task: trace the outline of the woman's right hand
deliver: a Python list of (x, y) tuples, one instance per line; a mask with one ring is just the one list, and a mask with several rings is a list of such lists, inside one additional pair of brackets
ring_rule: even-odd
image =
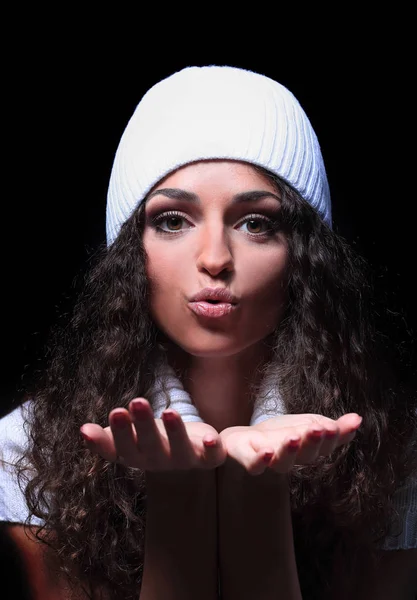
[(218, 433), (212, 426), (201, 422), (183, 422), (179, 414), (171, 408), (163, 412), (162, 419), (155, 419), (149, 402), (144, 397), (131, 400), (128, 410), (120, 407), (111, 411), (109, 415), (109, 426), (104, 428), (95, 423), (85, 423), (79, 431), (88, 436), (89, 440), (83, 435), (88, 448), (110, 462), (117, 462), (126, 466), (152, 472), (158, 472), (197, 469), (214, 469), (225, 462), (226, 453)]

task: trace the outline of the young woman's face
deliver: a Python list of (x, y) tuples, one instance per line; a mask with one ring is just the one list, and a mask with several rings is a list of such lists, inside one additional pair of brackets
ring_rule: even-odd
[[(288, 256), (286, 240), (280, 230), (271, 230), (271, 221), (279, 219), (280, 197), (272, 182), (247, 163), (215, 160), (193, 163), (179, 169), (157, 184), (148, 196), (145, 207), (144, 245), (147, 256), (147, 271), (151, 292), (151, 314), (157, 326), (174, 342), (189, 354), (201, 357), (217, 357), (234, 355), (265, 339), (279, 323), (286, 302), (286, 271)], [(214, 288), (225, 288), (236, 297), (236, 303), (228, 314), (215, 318), (195, 314), (191, 298), (205, 287)]]

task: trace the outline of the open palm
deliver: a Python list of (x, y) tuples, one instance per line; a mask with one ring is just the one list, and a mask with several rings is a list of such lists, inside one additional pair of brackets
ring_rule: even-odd
[(310, 464), (315, 462), (319, 456), (325, 456), (331, 454), (337, 446), (349, 443), (355, 436), (356, 432), (361, 423), (362, 418), (354, 412), (343, 416), (336, 420), (317, 414), (282, 415), (268, 419), (256, 425), (250, 426), (239, 426), (227, 428), (220, 433), (220, 439), (228, 455), (235, 459), (239, 463), (252, 475), (257, 475), (263, 472), (268, 467), (280, 473), (286, 473), (296, 464)]

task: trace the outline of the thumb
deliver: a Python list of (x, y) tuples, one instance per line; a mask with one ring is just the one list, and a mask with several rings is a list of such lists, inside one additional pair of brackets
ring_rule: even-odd
[(248, 474), (256, 476), (264, 472), (274, 453), (273, 447), (264, 439), (249, 438), (245, 441), (240, 443), (235, 443), (232, 448), (228, 449), (228, 455), (241, 464)]

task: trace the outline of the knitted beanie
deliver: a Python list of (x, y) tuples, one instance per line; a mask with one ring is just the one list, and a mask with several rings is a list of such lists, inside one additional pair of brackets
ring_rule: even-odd
[(304, 111), (292, 93), (282, 85), (268, 77), (248, 70), (227, 66), (193, 67), (182, 69), (153, 86), (144, 96), (136, 108), (121, 138), (113, 164), (108, 191), (106, 219), (107, 245), (111, 244), (116, 238), (123, 224), (157, 183), (171, 172), (191, 162), (212, 159), (227, 159), (247, 162), (263, 167), (283, 179), (317, 210), (324, 221), (331, 227), (331, 206), (329, 188), (322, 156), (316, 135)]

